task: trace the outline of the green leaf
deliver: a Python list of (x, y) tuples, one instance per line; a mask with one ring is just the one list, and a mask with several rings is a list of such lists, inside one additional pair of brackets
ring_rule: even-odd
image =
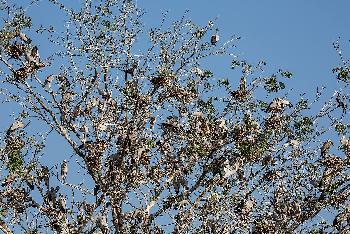
[(24, 161), (20, 153), (20, 150), (17, 150), (13, 151), (8, 154), (9, 158), (8, 168), (10, 172), (10, 173), (17, 172), (21, 172), (23, 171), (23, 167)]

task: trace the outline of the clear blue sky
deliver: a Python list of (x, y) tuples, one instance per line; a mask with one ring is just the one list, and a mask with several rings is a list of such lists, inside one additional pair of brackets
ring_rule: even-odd
[(341, 37), (345, 51), (350, 51), (350, 32), (349, 28), (350, 18), (350, 1), (346, 0), (331, 1), (327, 0), (294, 0), (290, 1), (268, 0), (226, 0), (214, 1), (204, 0), (196, 1), (180, 0), (174, 1), (152, 0), (138, 0), (138, 5), (146, 9), (148, 13), (146, 17), (153, 25), (158, 21), (162, 11), (169, 10), (170, 16), (180, 16), (187, 9), (191, 10), (189, 14), (194, 21), (204, 25), (210, 18), (218, 17), (218, 25), (222, 36), (228, 38), (233, 34), (243, 37), (238, 46), (238, 50), (241, 55), (251, 61), (264, 60), (272, 67), (276, 69), (280, 67), (291, 71), (295, 76), (294, 84), (303, 91), (308, 91), (311, 86), (321, 85), (334, 86), (334, 80), (331, 71), (334, 66), (340, 62), (339, 58), (332, 46), (332, 42)]

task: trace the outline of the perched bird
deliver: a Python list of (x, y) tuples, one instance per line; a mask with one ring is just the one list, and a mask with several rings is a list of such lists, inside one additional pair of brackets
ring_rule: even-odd
[(31, 190), (34, 190), (35, 186), (34, 188), (34, 176), (32, 176), (28, 175), (26, 179), (26, 182), (28, 186)]
[(68, 164), (66, 160), (63, 160), (62, 164), (61, 165), (61, 177), (63, 181), (65, 181), (67, 176), (68, 170)]
[(337, 98), (336, 96), (337, 107), (343, 108), (342, 109), (344, 114), (346, 114), (347, 106), (347, 105), (343, 99), (343, 98), (342, 96), (338, 94)]
[(156, 121), (156, 118), (152, 116), (151, 116), (149, 121), (150, 123), (150, 129), (153, 129)]
[(192, 69), (192, 72), (198, 76), (202, 78), (206, 77), (205, 76), (205, 72), (198, 67), (196, 67)]
[(197, 112), (193, 112), (192, 115), (195, 117), (200, 118), (204, 118), (204, 114), (201, 112), (195, 111)]
[(198, 30), (193, 34), (199, 39), (202, 38), (205, 33), (206, 32), (202, 29), (200, 29)]
[(216, 44), (220, 39), (220, 38), (217, 32), (215, 33), (217, 34), (212, 35), (211, 38), (211, 43), (212, 45), (216, 45)]
[(180, 126), (180, 124), (178, 120), (178, 117), (174, 116), (169, 116), (166, 121), (166, 122), (161, 124), (161, 126), (162, 130), (166, 132), (173, 131), (177, 130)]
[(9, 127), (9, 132), (11, 132), (16, 131), (16, 130), (24, 127), (24, 123), (21, 121), (18, 120), (13, 123), (12, 124), (10, 128)]
[(97, 224), (98, 226), (102, 232), (102, 233), (106, 234), (104, 233), (108, 233), (108, 224), (106, 215), (100, 214), (97, 219)]
[(39, 59), (38, 47), (36, 46), (34, 46), (31, 51), (30, 55), (35, 59)]
[(132, 76), (134, 75), (136, 71), (138, 66), (138, 62), (137, 61), (133, 61), (135, 62), (130, 66), (132, 67), (127, 68), (125, 71), (126, 73), (132, 75)]
[(236, 173), (237, 169), (238, 169), (235, 165), (233, 166), (230, 165), (229, 160), (225, 160), (225, 162), (223, 164), (223, 168), (220, 174), (225, 178), (227, 178)]
[(329, 139), (325, 142), (324, 142), (321, 148), (321, 156), (324, 157), (328, 155), (330, 149), (333, 144), (333, 142)]
[(97, 196), (98, 192), (99, 194), (100, 187), (97, 183), (94, 188), (94, 196)]
[(63, 212), (67, 211), (66, 210), (66, 201), (65, 197), (61, 194), (59, 196), (59, 209)]
[(247, 88), (247, 83), (246, 85), (247, 82), (245, 77), (243, 76), (242, 78), (241, 76), (240, 83), (239, 87), (240, 91), (245, 92)]
[(25, 58), (26, 60), (29, 64), (32, 72), (35, 70), (45, 67), (45, 66), (40, 60), (39, 52), (38, 51), (38, 47), (36, 46), (34, 46), (30, 52), (29, 54), (28, 50), (25, 54)]
[(55, 77), (53, 75), (49, 75), (45, 80), (43, 86), (50, 89), (51, 87), (51, 85)]
[(288, 100), (280, 98), (277, 98), (272, 101), (267, 109), (268, 112), (280, 112), (284, 110), (284, 108), (289, 107), (293, 106), (292, 105)]
[(52, 202), (52, 205), (55, 209), (56, 207), (56, 200), (57, 196), (56, 195), (57, 191), (58, 190), (53, 187), (51, 187), (49, 191), (47, 193), (48, 201)]
[(218, 119), (216, 122), (217, 128), (220, 130), (226, 131), (227, 130), (226, 121), (224, 118), (220, 118), (222, 119)]
[(21, 40), (29, 44), (30, 42), (31, 44), (31, 39), (27, 37), (24, 33), (20, 32), (19, 32), (18, 36), (19, 36)]

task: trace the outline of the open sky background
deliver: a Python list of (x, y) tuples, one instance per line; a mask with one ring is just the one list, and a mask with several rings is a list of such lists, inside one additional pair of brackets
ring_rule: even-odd
[[(274, 0), (210, 0), (178, 0), (174, 1), (166, 0), (137, 0), (137, 5), (145, 10), (144, 23), (147, 28), (158, 26), (163, 12), (169, 11), (168, 16), (172, 19), (177, 20), (189, 9), (188, 17), (200, 25), (206, 25), (209, 20), (217, 17), (217, 25), (222, 40), (229, 39), (232, 34), (242, 38), (238, 44), (236, 50), (239, 56), (252, 62), (262, 60), (266, 61), (270, 70), (275, 72), (280, 68), (290, 70), (295, 76), (289, 83), (297, 93), (315, 91), (317, 86), (326, 86), (330, 92), (338, 87), (332, 69), (342, 62), (331, 44), (339, 38), (346, 58), (350, 58), (350, 32), (349, 28), (350, 18), (350, 0), (292, 0), (288, 1)], [(31, 7), (28, 11), (29, 15), (33, 16), (34, 24), (50, 21), (63, 25), (63, 20), (46, 0), (38, 1), (39, 8)], [(54, 139), (48, 140), (48, 152), (53, 154), (49, 163), (55, 164), (68, 157), (65, 144)], [(8, 115), (9, 111), (17, 111), (13, 107), (3, 106), (0, 115), (0, 128), (3, 129), (10, 124), (11, 120)], [(220, 64), (222, 60), (217, 60), (214, 66), (228, 68), (231, 64)], [(28, 1), (16, 0), (9, 0), (8, 3), (22, 3)], [(81, 0), (64, 0), (70, 4), (75, 4)]]
[(262, 1), (254, 0), (228, 0), (212, 1), (206, 0), (196, 1), (176, 0), (178, 1), (146, 0), (138, 0), (138, 5), (146, 9), (149, 14), (145, 17), (153, 24), (158, 21), (162, 11), (169, 10), (169, 16), (180, 16), (187, 9), (191, 10), (189, 14), (194, 21), (200, 24), (204, 24), (211, 18), (218, 17), (217, 22), (222, 38), (228, 38), (233, 34), (242, 37), (238, 45), (238, 51), (240, 55), (251, 61), (265, 60), (270, 67), (288, 69), (296, 76), (292, 84), (305, 92), (317, 85), (333, 86), (335, 82), (331, 70), (340, 60), (331, 44), (340, 37), (344, 48), (349, 51), (350, 29), (349, 31), (350, 15), (348, 11), (350, 7), (350, 1), (344, 0), (335, 1), (319, 0), (298, 0), (288, 1), (266, 0)]

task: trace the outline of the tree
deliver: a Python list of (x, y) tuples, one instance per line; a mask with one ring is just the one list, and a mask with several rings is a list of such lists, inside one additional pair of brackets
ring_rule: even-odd
[[(306, 99), (290, 100), (285, 87), (292, 75), (289, 71), (280, 70), (268, 76), (261, 74), (267, 63), (252, 64), (233, 55), (233, 49), (238, 38), (234, 37), (224, 43), (211, 20), (204, 26), (199, 26), (184, 17), (167, 27), (166, 15), (161, 21), (160, 27), (146, 30), (142, 23), (143, 12), (131, 1), (123, 0), (88, 1), (78, 9), (71, 9), (55, 0), (48, 0), (65, 14), (66, 26), (62, 29), (40, 25), (36, 29), (23, 8), (2, 3), (1, 10), (6, 16), (0, 32), (2, 93), (7, 100), (21, 105), (21, 110), (15, 122), (4, 131), (1, 153), (0, 228), (5, 234), (24, 230), (28, 233), (170, 233), (287, 233), (307, 231), (349, 231), (349, 164), (350, 142), (348, 138), (349, 126), (346, 116), (349, 109), (349, 66), (341, 56), (343, 64), (333, 70), (342, 86), (317, 112), (317, 103), (324, 101), (322, 90), (318, 91), (313, 102)], [(46, 139), (57, 134), (68, 143), (74, 154), (55, 167), (49, 168), (45, 163), (51, 156), (45, 154)], [(205, 59), (214, 59), (223, 54), (232, 60), (233, 79), (217, 79), (214, 72), (206, 68)], [(52, 54), (40, 58), (42, 45), (38, 44), (35, 38), (48, 38), (52, 47)], [(335, 209), (336, 215), (318, 221), (315, 216), (329, 208)], [(84, 183), (72, 183), (79, 170), (83, 172)], [(334, 43), (335, 49), (340, 52), (340, 44)]]

